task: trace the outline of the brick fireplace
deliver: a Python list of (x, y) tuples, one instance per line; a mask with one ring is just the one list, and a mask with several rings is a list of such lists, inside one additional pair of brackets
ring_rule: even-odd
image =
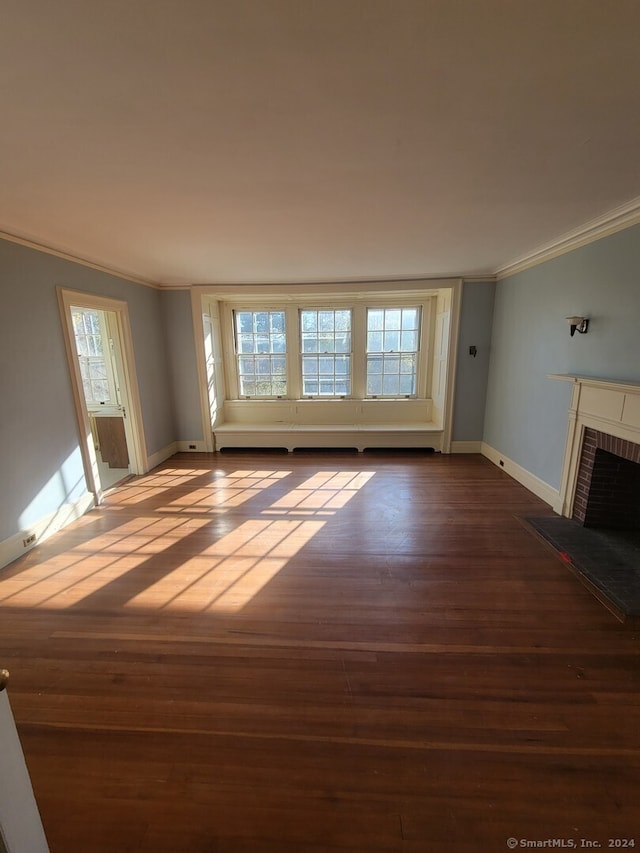
[(583, 434), (573, 506), (573, 518), (588, 527), (600, 527), (622, 530), (640, 530), (640, 445), (587, 426)]
[(554, 509), (562, 515), (576, 520), (585, 527), (601, 527), (640, 530), (640, 382), (634, 382), (569, 375), (555, 374), (549, 377), (572, 383), (572, 393), (560, 491)]

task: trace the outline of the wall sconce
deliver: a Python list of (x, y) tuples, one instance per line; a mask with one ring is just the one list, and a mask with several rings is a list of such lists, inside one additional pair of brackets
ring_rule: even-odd
[(589, 323), (589, 319), (581, 316), (568, 316), (566, 319), (570, 326), (570, 333), (573, 338), (576, 331), (581, 334), (587, 334)]

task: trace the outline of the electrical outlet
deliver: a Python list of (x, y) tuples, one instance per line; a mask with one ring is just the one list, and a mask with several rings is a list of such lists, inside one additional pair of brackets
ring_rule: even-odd
[(196, 449), (196, 445), (194, 444), (190, 444), (189, 447), (190, 450), (194, 450)]
[(27, 547), (32, 544), (36, 542), (36, 534), (34, 533), (30, 535), (23, 539), (23, 547)]
[(501, 458), (499, 461), (499, 463), (500, 467), (504, 467), (504, 462)]

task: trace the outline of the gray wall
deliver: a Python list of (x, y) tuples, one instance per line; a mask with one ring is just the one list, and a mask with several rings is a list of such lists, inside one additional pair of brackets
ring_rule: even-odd
[(45, 253), (0, 239), (0, 294), (2, 298), (0, 316), (0, 444), (2, 455), (2, 487), (0, 491), (0, 542), (84, 494), (86, 487), (55, 286), (59, 286), (125, 300), (129, 307), (136, 368), (140, 389), (144, 431), (149, 455), (175, 441), (175, 429), (167, 378), (168, 372), (159, 292)]
[[(570, 398), (570, 384), (546, 379), (547, 373), (572, 373), (607, 378), (640, 381), (640, 226), (634, 226), (503, 280), (497, 284), (485, 419), (484, 441), (554, 488), (559, 488)], [(565, 317), (573, 314), (590, 316), (591, 323), (588, 334), (571, 337)]]
[[(493, 312), (494, 308), (495, 282), (465, 282), (463, 286), (458, 346), (452, 440), (457, 441), (481, 441), (483, 436), (485, 401), (487, 388)], [(478, 351), (475, 357), (469, 355), (469, 346), (476, 346)]]
[(190, 441), (203, 440), (203, 431), (200, 404), (191, 303), (191, 293), (187, 289), (179, 291), (166, 291), (162, 293), (162, 307), (169, 366), (169, 376), (171, 381), (173, 413), (177, 440)]

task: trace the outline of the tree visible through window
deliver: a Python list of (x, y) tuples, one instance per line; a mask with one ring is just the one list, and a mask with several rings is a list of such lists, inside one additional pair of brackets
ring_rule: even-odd
[(368, 308), (367, 313), (367, 367), (366, 390), (367, 396), (414, 396), (416, 391), (417, 368), (419, 345), (420, 309), (416, 307), (407, 308)]
[(286, 327), (284, 311), (257, 311), (239, 310), (234, 312), (235, 339), (240, 395), (250, 397), (277, 397), (287, 395), (286, 369)]
[(351, 311), (347, 309), (302, 309), (300, 313), (302, 373), (302, 392), (304, 396), (321, 397), (337, 397), (351, 395)]

